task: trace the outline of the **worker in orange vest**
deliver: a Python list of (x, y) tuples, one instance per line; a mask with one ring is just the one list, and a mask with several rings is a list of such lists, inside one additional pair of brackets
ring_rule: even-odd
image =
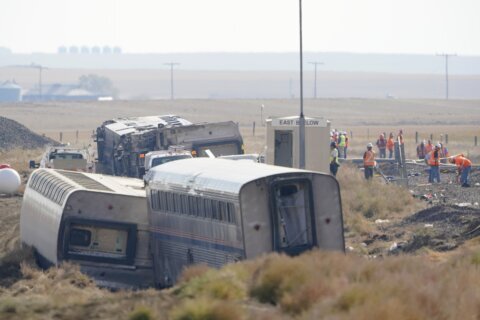
[(441, 145), (437, 144), (434, 149), (430, 152), (426, 158), (427, 162), (430, 167), (429, 183), (434, 183), (436, 179), (439, 184), (440, 182), (440, 173), (439, 169), (440, 159), (440, 151)]
[(365, 178), (368, 180), (372, 178), (373, 176), (373, 172), (374, 168), (376, 165), (375, 156), (375, 152), (371, 149), (373, 148), (373, 144), (368, 142), (367, 147), (367, 151), (363, 154), (364, 170)]
[(428, 140), (427, 144), (425, 145), (426, 153), (427, 154), (431, 152), (434, 148), (433, 144), (432, 144), (431, 140)]
[(470, 187), (470, 186), (468, 182), (468, 176), (470, 172), (471, 168), (472, 162), (461, 154), (456, 156), (449, 158), (450, 162), (455, 164), (457, 166), (458, 174), (460, 177), (460, 182), (462, 187)]
[(389, 152), (389, 159), (391, 159), (393, 155), (394, 145), (394, 141), (393, 137), (394, 137), (392, 132), (390, 132), (389, 137), (387, 141), (386, 147)]

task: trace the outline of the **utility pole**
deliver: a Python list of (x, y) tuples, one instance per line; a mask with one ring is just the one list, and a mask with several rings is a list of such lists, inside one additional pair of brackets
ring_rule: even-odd
[(172, 62), (168, 63), (164, 63), (164, 65), (166, 65), (170, 66), (171, 76), (170, 74), (171, 86), (171, 100), (174, 100), (174, 87), (173, 72), (174, 66), (179, 65), (180, 65), (180, 63)]
[(309, 63), (314, 65), (315, 67), (314, 87), (314, 99), (317, 99), (317, 65), (324, 65), (324, 63), (322, 62), (318, 62), (314, 61), (316, 62), (309, 62)]
[(448, 60), (450, 57), (457, 56), (457, 54), (448, 54), (444, 53), (442, 54), (437, 54), (437, 56), (440, 56), (445, 58), (445, 83), (446, 87), (445, 99), (448, 100), (449, 98), (449, 87), (448, 68)]
[(300, 151), (299, 158), (299, 169), (305, 169), (305, 120), (303, 110), (303, 47), (302, 24), (302, 0), (299, 0), (299, 24), (300, 46), (300, 106), (299, 129), (299, 153)]
[(38, 69), (39, 71), (39, 77), (38, 81), (39, 91), (39, 100), (43, 100), (42, 85), (43, 87), (42, 80), (42, 73), (44, 69), (49, 69), (41, 65), (32, 63), (29, 67)]

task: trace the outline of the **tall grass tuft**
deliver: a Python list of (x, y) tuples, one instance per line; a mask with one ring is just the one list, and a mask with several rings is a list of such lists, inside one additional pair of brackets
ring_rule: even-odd
[(204, 297), (201, 297), (197, 299), (189, 299), (185, 301), (178, 306), (173, 308), (173, 309), (170, 313), (170, 319), (175, 320), (240, 320), (245, 318), (245, 316), (242, 308), (235, 304)]
[(146, 307), (142, 306), (139, 307), (138, 307), (129, 315), (128, 319), (131, 320), (151, 320), (155, 319), (151, 310)]

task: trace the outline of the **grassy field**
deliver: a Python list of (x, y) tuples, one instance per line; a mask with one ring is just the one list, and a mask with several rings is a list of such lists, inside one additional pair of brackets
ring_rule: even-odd
[[(268, 117), (289, 116), (298, 114), (298, 100), (177, 100), (90, 102), (73, 103), (69, 102), (0, 104), (0, 114), (24, 124), (33, 131), (46, 135), (59, 141), (62, 132), (62, 142), (84, 145), (92, 143), (91, 134), (103, 121), (117, 117), (124, 117), (167, 114), (176, 114), (186, 118), (193, 122), (220, 121), (232, 120), (238, 123), (244, 136), (248, 152), (262, 152), (264, 148), (265, 131), (261, 121)], [(415, 156), (415, 132), (419, 133), (419, 139), (428, 139), (432, 133), (434, 140), (439, 142), (441, 134), (449, 136), (448, 147), (452, 153), (463, 152), (477, 159), (480, 154), (480, 147), (474, 147), (474, 136), (478, 137), (480, 146), (480, 100), (380, 100), (358, 99), (306, 99), (305, 104), (305, 116), (323, 117), (331, 121), (331, 127), (352, 133), (350, 148), (351, 156), (360, 156), (368, 142), (375, 142), (381, 132), (396, 134), (401, 127), (405, 134), (407, 156), (411, 157)], [(253, 125), (254, 121), (256, 125), (255, 136), (253, 134)]]

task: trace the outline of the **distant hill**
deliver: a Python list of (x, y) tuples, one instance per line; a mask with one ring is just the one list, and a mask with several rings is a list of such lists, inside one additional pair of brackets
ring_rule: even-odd
[[(137, 53), (85, 54), (72, 54), (68, 53), (54, 54), (44, 53), (22, 54), (13, 54), (6, 50), (0, 52), (0, 67), (19, 65), (39, 64), (51, 68), (61, 68), (68, 69), (72, 68), (103, 69), (168, 69), (165, 63), (174, 61), (180, 63), (179, 69), (188, 70), (202, 70), (219, 71), (223, 70), (238, 71), (294, 71), (299, 69), (299, 57), (298, 53), (173, 53), (157, 53), (141, 54)], [(385, 54), (326, 52), (304, 52), (304, 70), (313, 70), (313, 66), (308, 62), (319, 61), (324, 63), (318, 70), (338, 72), (362, 72), (416, 74), (443, 74), (445, 70), (444, 58), (432, 55), (404, 54)], [(457, 56), (450, 59), (449, 68), (451, 74), (464, 75), (480, 75), (480, 56)]]

